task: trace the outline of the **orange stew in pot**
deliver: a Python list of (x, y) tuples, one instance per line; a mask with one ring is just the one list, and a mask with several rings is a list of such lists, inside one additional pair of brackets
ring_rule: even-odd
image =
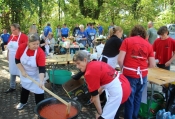
[(68, 117), (67, 114), (67, 106), (63, 104), (51, 104), (53, 105), (49, 105), (42, 108), (40, 112), (39, 112), (41, 116), (47, 119), (65, 119), (73, 117), (76, 115), (77, 115), (78, 112), (76, 108), (72, 106), (70, 108), (70, 113)]

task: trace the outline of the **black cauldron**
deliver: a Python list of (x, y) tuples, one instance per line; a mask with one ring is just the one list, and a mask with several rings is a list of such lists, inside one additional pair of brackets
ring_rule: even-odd
[[(48, 105), (53, 104), (57, 104), (61, 103), (59, 100), (53, 97), (45, 99), (37, 104), (34, 111), (35, 111), (35, 112), (39, 117), (39, 119), (47, 119), (43, 117), (39, 114), (39, 113), (42, 108)], [(77, 115), (73, 116), (75, 117), (68, 118), (71, 119), (76, 119), (81, 110), (81, 104), (77, 101), (67, 98), (63, 98), (65, 101), (70, 102), (71, 102), (71, 106), (75, 107), (77, 110)]]

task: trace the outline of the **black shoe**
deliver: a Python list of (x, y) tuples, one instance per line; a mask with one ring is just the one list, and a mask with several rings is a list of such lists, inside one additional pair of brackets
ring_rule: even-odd
[(15, 91), (16, 89), (9, 88), (8, 90), (3, 93), (9, 93)]

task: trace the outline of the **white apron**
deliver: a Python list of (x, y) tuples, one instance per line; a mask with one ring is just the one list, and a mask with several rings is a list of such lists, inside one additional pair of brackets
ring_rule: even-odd
[(99, 57), (102, 53), (104, 48), (104, 44), (100, 43), (102, 44), (96, 46), (97, 54)]
[[(106, 94), (107, 101), (103, 109), (103, 112), (101, 116), (106, 119), (114, 119), (114, 118), (119, 107), (122, 101), (123, 93), (123, 92), (120, 80), (119, 79), (120, 74), (118, 73), (114, 80), (111, 82), (105, 85), (101, 86), (105, 90)], [(116, 72), (115, 73), (116, 75)]]
[(19, 70), (15, 62), (15, 58), (16, 52), (18, 48), (18, 43), (21, 35), (21, 31), (18, 37), (17, 41), (12, 41), (14, 37), (14, 34), (13, 36), (9, 43), (8, 42), (7, 47), (9, 51), (9, 57), (8, 55), (9, 59), (9, 70), (10, 74), (15, 75), (19, 75)]
[(48, 56), (49, 53), (50, 46), (49, 48), (49, 46), (50, 42), (48, 38), (45, 42), (48, 44), (46, 45), (45, 46), (45, 51)]
[[(23, 54), (20, 59), (21, 63), (23, 66), (25, 70), (28, 75), (29, 76), (38, 82), (40, 81), (39, 76), (39, 70), (36, 63), (36, 58), (37, 50), (35, 50), (34, 56), (27, 56), (26, 51), (27, 53), (28, 48), (27, 46)], [(20, 78), (22, 87), (36, 94), (40, 94), (44, 93), (44, 89), (43, 91), (39, 86), (35, 84), (29, 79), (22, 76), (21, 71), (20, 74)]]
[[(143, 69), (141, 70), (139, 66), (137, 69), (135, 69), (128, 67), (123, 66), (123, 68), (127, 69), (128, 70), (135, 71), (138, 73), (136, 74), (140, 76), (141, 84), (143, 84), (142, 73), (142, 71), (148, 71), (148, 69)], [(145, 87), (142, 93), (142, 97), (141, 102), (147, 104), (147, 83), (146, 81)], [(122, 68), (122, 70), (123, 70), (123, 69)]]
[(116, 67), (120, 67), (119, 66), (117, 62), (118, 56), (117, 54), (115, 57), (112, 57), (110, 58), (104, 55), (101, 55), (99, 61), (102, 61), (102, 59), (104, 56), (107, 60), (107, 64), (108, 64), (115, 69)]

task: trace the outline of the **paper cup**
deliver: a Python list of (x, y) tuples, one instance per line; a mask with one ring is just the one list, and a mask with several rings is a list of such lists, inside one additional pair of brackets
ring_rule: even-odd
[(53, 53), (49, 53), (50, 57), (53, 58)]

